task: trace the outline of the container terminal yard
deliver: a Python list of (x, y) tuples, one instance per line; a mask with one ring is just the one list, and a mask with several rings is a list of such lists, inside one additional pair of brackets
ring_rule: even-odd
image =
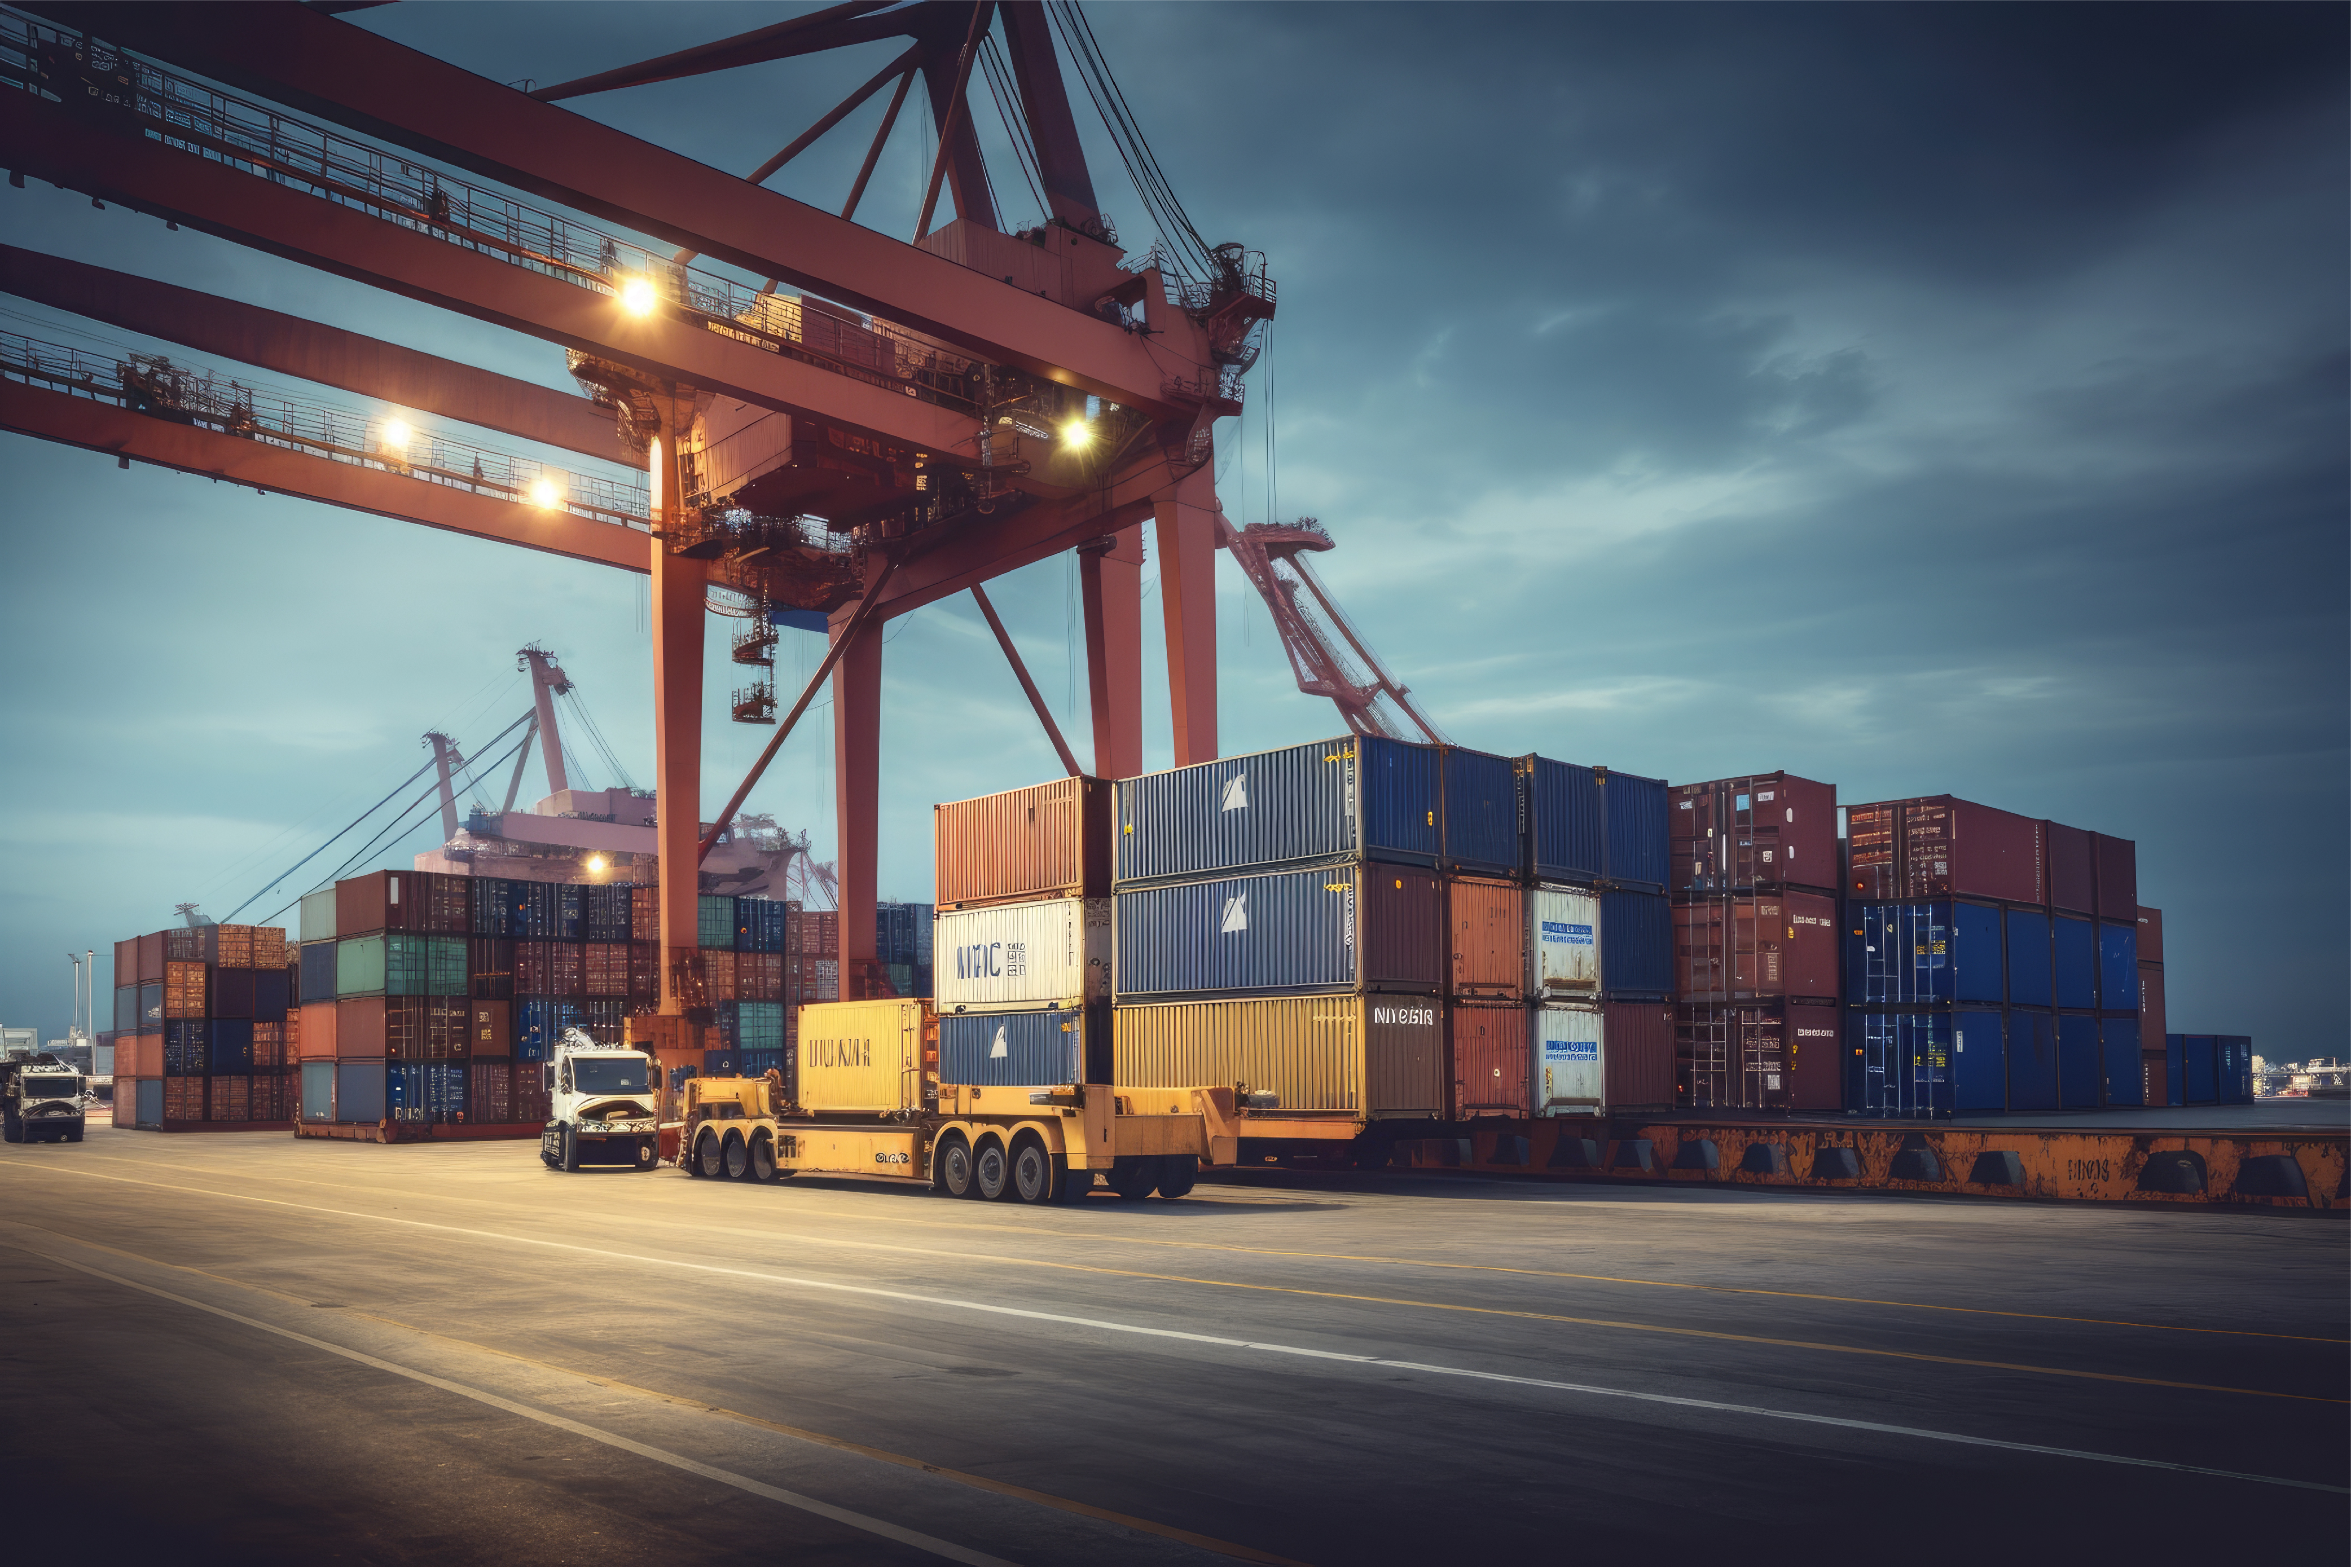
[[(1280, 302), (1266, 254), (1193, 227), (1076, 0), (854, 0), (555, 84), (479, 77), (323, 5), (0, 6), (0, 113), (12, 177), (558, 348), (576, 392), (133, 272), (0, 246), (0, 291), (39, 311), (0, 344), (0, 429), (79, 452), (454, 534), (502, 564), (555, 556), (643, 578), (654, 781), (639, 788), (568, 669), (621, 628), (517, 623), (525, 709), (424, 732), (419, 766), (343, 827), (280, 835), (302, 857), (219, 919), (159, 885), (139, 929), (82, 938), (67, 1040), (0, 1042), (0, 1267), (18, 1339), (6, 1456), (22, 1477), (95, 1462), (97, 1489), (29, 1511), (26, 1560), (526, 1562), (2340, 1561), (2351, 1543), (2351, 1107), (2331, 1054), (2294, 1064), (2209, 1008), (2210, 953), (2143, 899), (2175, 857), (2120, 799), (2080, 826), (1922, 763), (1907, 793), (1839, 788), (1793, 744), (1667, 778), (1534, 720), (1495, 751), (1458, 743), (1314, 568), (1332, 532), (1274, 512), (1268, 406), (1264, 521), (1228, 516), (1218, 421), (1241, 418)], [(967, 596), (1036, 722), (1001, 747), (1059, 759), (1058, 774), (885, 810), (883, 669), (893, 622)], [(883, 67), (743, 179), (580, 112), (573, 100), (855, 48)], [(1322, 716), (1275, 745), (1219, 741), (1219, 553)], [(1080, 756), (988, 584), (1066, 560)], [(751, 803), (789, 740), (829, 725), (834, 845)], [(716, 617), (755, 757), (705, 781), (705, 641)], [(856, 114), (857, 174), (820, 208), (765, 183)], [(1087, 163), (1104, 146), (1126, 167), (1157, 243), (1121, 243)], [(892, 149), (920, 195), (909, 244), (856, 216)], [(883, 900), (881, 867), (921, 848), (930, 899)], [(1165, 691), (1145, 696), (1144, 605), (1164, 620)], [(1172, 754), (1146, 752), (1146, 716), (1164, 694)]]

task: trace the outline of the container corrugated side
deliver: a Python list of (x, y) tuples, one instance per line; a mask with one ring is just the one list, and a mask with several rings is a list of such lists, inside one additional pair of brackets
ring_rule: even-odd
[(338, 936), (336, 918), (337, 890), (330, 887), (303, 896), (298, 909), (298, 940), (304, 943), (332, 940)]
[(2161, 964), (2164, 959), (2163, 938), (2163, 914), (2159, 909), (2139, 906), (2137, 911), (2137, 923), (2138, 928), (2137, 954), (2139, 962)]
[(1670, 902), (1666, 895), (1611, 888), (1601, 893), (1601, 958), (1604, 993), (1613, 997), (1666, 997), (1672, 992), (1674, 955)]
[(1447, 971), (1440, 883), (1435, 873), (1410, 867), (1342, 862), (1296, 869), (1123, 890), (1115, 897), (1115, 986), (1119, 997), (1208, 995), (1305, 990), (1387, 989), (1437, 992)]
[(1117, 783), (1114, 871), (1120, 884), (1136, 884), (1358, 856), (1408, 864), (1435, 865), (1440, 846), (1441, 778), (1437, 749), (1374, 737), (1347, 737), (1157, 773)]
[(1601, 877), (1605, 862), (1605, 819), (1597, 775), (1592, 768), (1531, 754), (1519, 760), (1521, 832), (1529, 874), (1537, 879), (1589, 885)]
[(1447, 1010), (1449, 1052), (1454, 1075), (1453, 1118), (1467, 1119), (1489, 1116), (1528, 1116), (1532, 1078), (1529, 1053), (1530, 1008), (1514, 1003), (1457, 1002)]
[(1606, 1105), (1612, 1113), (1634, 1109), (1667, 1109), (1675, 1104), (1675, 1035), (1672, 1006), (1656, 1002), (1609, 1002), (1602, 1007), (1605, 1055), (1603, 1068)]
[(1507, 757), (1449, 745), (1442, 748), (1441, 863), (1447, 869), (1473, 875), (1512, 876), (1520, 873), (1524, 858), (1519, 822), (1519, 780), (1515, 764)]
[(1076, 1005), (1046, 1009), (942, 1015), (938, 1020), (938, 1080), (943, 1084), (986, 1086), (1054, 1085), (1087, 1083), (1090, 1037), (1109, 1024), (1105, 1009)]
[(1488, 878), (1449, 877), (1445, 882), (1449, 993), (1456, 998), (1518, 1001), (1524, 997), (1529, 961), (1526, 891), (1516, 882)]
[(1115, 1079), (1124, 1085), (1207, 1087), (1228, 1085), (1276, 1095), (1281, 1115), (1338, 1115), (1361, 1119), (1442, 1117), (1447, 1101), (1442, 1009), (1434, 998), (1357, 995), (1268, 998), (1121, 1005), (1114, 1011)]
[(1670, 872), (1668, 787), (1665, 780), (1597, 769), (1604, 822), (1603, 879), (1613, 887), (1654, 892), (1665, 892)]
[(1107, 781), (1078, 775), (934, 807), (935, 898), (940, 906), (1032, 899), (1056, 896), (1103, 897), (1110, 891), (1113, 788)]
[(1113, 950), (1111, 899), (1060, 898), (939, 912), (935, 918), (931, 979), (937, 1009), (943, 1013), (973, 1007), (1035, 1006), (1073, 998), (1107, 1000), (1111, 993)]
[(799, 1035), (799, 1090), (801, 1107), (814, 1115), (883, 1115), (922, 1108), (925, 1056), (936, 1051), (926, 1009), (919, 1002), (889, 1000), (809, 1004), (800, 1010)]
[(1606, 1110), (1605, 1014), (1598, 1006), (1537, 1005), (1530, 1010), (1530, 1054), (1533, 1077), (1531, 1109), (1539, 1116), (1598, 1115)]

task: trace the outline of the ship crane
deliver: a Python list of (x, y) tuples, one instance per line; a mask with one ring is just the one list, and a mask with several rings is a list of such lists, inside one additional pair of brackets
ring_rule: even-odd
[(1268, 607), (1302, 693), (1331, 699), (1353, 733), (1447, 744), (1447, 738), (1422, 711), (1329, 594), (1303, 555), (1335, 547), (1320, 520), (1307, 516), (1290, 524), (1257, 524), (1237, 528), (1218, 514), (1219, 544), (1229, 552)]

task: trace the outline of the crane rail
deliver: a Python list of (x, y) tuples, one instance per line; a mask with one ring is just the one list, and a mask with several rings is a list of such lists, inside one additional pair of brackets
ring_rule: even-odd
[[(99, 121), (475, 253), (613, 298), (632, 277), (649, 280), (672, 310), (716, 334), (838, 374), (976, 416), (982, 364), (897, 324), (810, 296), (788, 295), (674, 260), (646, 245), (428, 164), (204, 84), (124, 51), (0, 6), (0, 85), (56, 95), (67, 107)], [(995, 369), (998, 382), (1019, 380), (1018, 373)]]

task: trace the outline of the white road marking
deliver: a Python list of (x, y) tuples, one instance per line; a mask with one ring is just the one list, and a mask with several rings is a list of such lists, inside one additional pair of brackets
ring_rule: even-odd
[(34, 1252), (52, 1263), (268, 1334), (274, 1334), (389, 1374), (406, 1378), (867, 1532), (960, 1564), (999, 1565), (1006, 1562), (960, 1545), (780, 1488), (488, 1392), (76, 1262), (52, 1254)]
[(331, 1209), (247, 1194), (227, 1193), (57, 1167), (49, 1171), (384, 1224), (408, 1227), (646, 1265), (1084, 1328), (1298, 1358), (1326, 1360), (1691, 1409), (1808, 1424), (1911, 1438), (2351, 1496), (2351, 1488), (2289, 1478), (1775, 1408), (1486, 1371), (1191, 1332), (683, 1260), (667, 1259), (505, 1232)]

